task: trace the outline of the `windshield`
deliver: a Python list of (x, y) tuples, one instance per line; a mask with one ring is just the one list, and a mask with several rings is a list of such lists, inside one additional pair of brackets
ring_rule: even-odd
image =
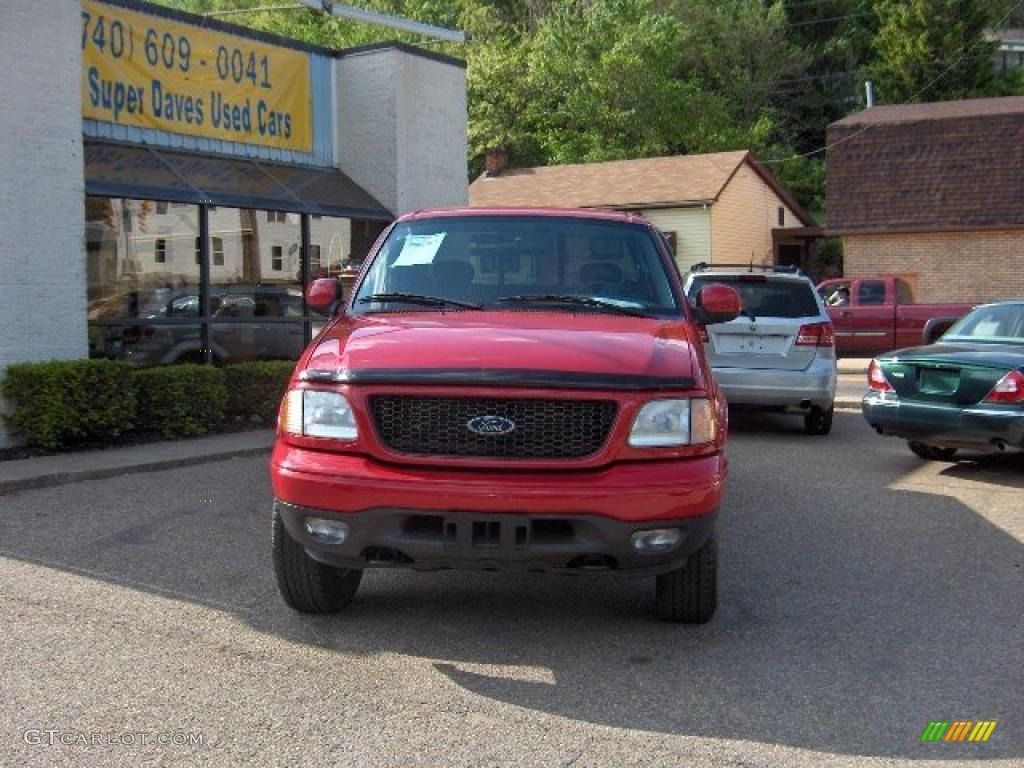
[(784, 279), (770, 279), (763, 275), (724, 276), (710, 274), (694, 277), (688, 291), (691, 300), (702, 287), (711, 283), (724, 283), (735, 289), (740, 295), (743, 314), (749, 317), (801, 318), (818, 316), (820, 312), (814, 287), (808, 282)]
[(677, 314), (679, 310), (664, 264), (647, 227), (620, 222), (569, 218), (518, 216), (470, 216), (399, 222), (376, 256), (354, 299), (354, 311), (435, 311), (439, 308), (453, 309), (550, 310), (580, 312), (623, 312), (629, 314)]
[(977, 308), (962, 318), (943, 335), (942, 341), (951, 342), (975, 342), (1024, 344), (1024, 304), (1005, 304)]

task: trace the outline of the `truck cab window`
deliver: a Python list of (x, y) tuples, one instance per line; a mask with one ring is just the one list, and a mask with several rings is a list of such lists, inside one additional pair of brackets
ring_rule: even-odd
[(865, 281), (860, 283), (858, 290), (858, 303), (861, 305), (881, 305), (885, 303), (885, 283), (880, 281)]
[(900, 304), (913, 304), (913, 295), (909, 284), (905, 281), (901, 279), (895, 280), (897, 303)]
[(847, 306), (850, 301), (850, 284), (846, 282), (830, 284), (822, 290), (822, 297), (826, 305), (830, 307), (836, 307)]

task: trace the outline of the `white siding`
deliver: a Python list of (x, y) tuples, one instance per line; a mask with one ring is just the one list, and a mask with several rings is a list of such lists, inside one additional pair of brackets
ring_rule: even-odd
[(784, 228), (799, 227), (803, 225), (793, 212), (749, 165), (744, 163), (725, 187), (718, 200), (712, 207), (713, 257), (715, 263), (771, 263), (773, 256), (772, 230), (779, 227), (778, 212), (781, 207), (784, 211)]
[(709, 209), (702, 207), (662, 209), (642, 211), (643, 215), (656, 227), (667, 233), (676, 233), (676, 262), (684, 275), (692, 265), (698, 262), (711, 260), (711, 233)]
[(336, 60), (336, 92), (337, 96), (336, 141), (341, 169), (397, 216), (417, 209), (466, 205), (468, 199), (466, 93), (464, 68), (395, 49), (382, 49), (347, 55)]
[[(7, 364), (21, 361), (78, 358), (87, 356), (83, 157), (80, 82), (80, 5), (66, 0), (5, 0), (0, 15), (0, 69), (4, 74), (4, 107), (0, 112), (0, 273), (4, 276), (0, 288), (0, 378)], [(10, 442), (0, 424), (0, 447)]]

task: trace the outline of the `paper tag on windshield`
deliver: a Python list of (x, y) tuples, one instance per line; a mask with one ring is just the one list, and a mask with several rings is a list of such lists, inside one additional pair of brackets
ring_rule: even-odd
[(423, 265), (432, 263), (447, 233), (439, 233), (427, 235), (407, 235), (401, 252), (392, 266), (400, 266)]

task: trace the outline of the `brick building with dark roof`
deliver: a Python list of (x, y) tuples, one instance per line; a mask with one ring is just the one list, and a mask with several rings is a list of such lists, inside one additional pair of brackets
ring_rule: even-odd
[(874, 107), (831, 124), (828, 131), (827, 174), (828, 231), (843, 238), (845, 275), (899, 274), (915, 286), (917, 301), (977, 301), (1024, 296), (1024, 96)]

